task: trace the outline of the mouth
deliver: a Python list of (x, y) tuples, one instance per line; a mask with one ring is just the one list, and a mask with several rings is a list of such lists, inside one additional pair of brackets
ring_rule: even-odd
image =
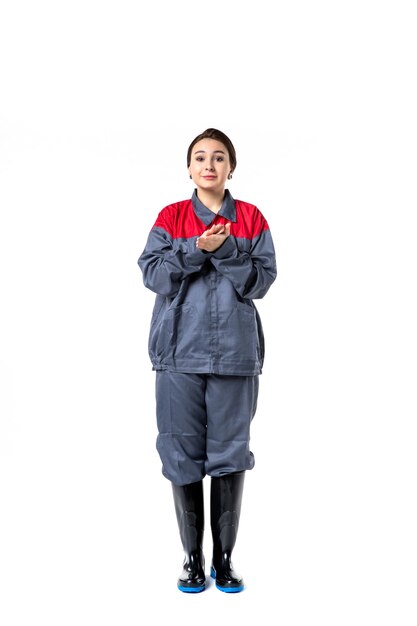
[(206, 180), (212, 180), (216, 178), (217, 177), (210, 175), (206, 175), (208, 176), (204, 176), (202, 177)]

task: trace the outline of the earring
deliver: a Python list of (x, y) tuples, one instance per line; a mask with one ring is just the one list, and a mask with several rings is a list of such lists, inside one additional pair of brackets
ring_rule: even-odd
[(232, 179), (232, 173), (229, 173), (228, 178), (229, 180)]
[(190, 173), (189, 178), (192, 179), (192, 175)]

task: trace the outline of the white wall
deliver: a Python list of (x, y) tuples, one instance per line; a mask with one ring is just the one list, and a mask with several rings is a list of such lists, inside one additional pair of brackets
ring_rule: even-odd
[[(5, 626), (34, 624), (134, 625), (149, 611), (165, 623), (180, 624), (200, 611), (202, 625), (225, 618), (247, 625), (258, 619), (261, 607), (282, 625), (415, 624), (416, 544), (416, 228), (416, 41), (411, 2), (239, 1), (177, 2), (26, 2), (3, 2), (0, 11), (0, 414), (0, 619)], [(257, 468), (248, 475), (235, 563), (245, 576), (248, 590), (233, 599), (212, 588), (194, 599), (174, 588), (182, 557), (168, 482), (161, 475), (155, 445), (153, 376), (147, 354), (147, 335), (153, 296), (144, 289), (136, 262), (158, 210), (170, 202), (191, 196), (192, 188), (184, 161), (191, 138), (209, 126), (222, 128), (235, 142), (239, 163), (230, 188), (234, 196), (257, 204), (269, 221), (277, 247), (279, 278), (259, 307), (267, 336), (267, 354), (252, 442)], [(207, 560), (211, 542), (207, 523)]]

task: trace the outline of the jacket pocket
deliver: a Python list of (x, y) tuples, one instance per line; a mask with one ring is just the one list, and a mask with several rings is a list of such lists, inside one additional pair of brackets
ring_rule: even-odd
[(259, 357), (259, 341), (256, 309), (243, 303), (237, 302), (231, 314), (228, 318), (226, 331), (224, 339), (224, 346), (225, 356), (234, 360), (241, 361), (248, 361), (246, 360), (256, 361)]
[(150, 343), (150, 349), (160, 361), (167, 357), (173, 357), (177, 354), (187, 353), (187, 349), (192, 345), (196, 338), (195, 334), (197, 331), (196, 326), (198, 326), (195, 311), (193, 306), (189, 304), (185, 304), (172, 308), (168, 308), (164, 313), (162, 318), (153, 331)]

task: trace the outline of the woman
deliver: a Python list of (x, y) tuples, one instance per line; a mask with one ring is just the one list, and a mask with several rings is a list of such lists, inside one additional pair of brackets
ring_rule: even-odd
[(213, 543), (211, 573), (219, 590), (238, 593), (244, 589), (243, 580), (232, 567), (231, 556), (237, 536), (245, 471), (254, 468), (254, 457), (249, 448), (251, 422), (256, 410), (259, 377), (263, 366), (264, 342), (261, 321), (252, 300), (264, 296), (277, 276), (274, 248), (267, 222), (256, 206), (233, 198), (225, 186), (236, 168), (236, 154), (233, 144), (223, 132), (211, 127), (196, 137), (188, 147), (187, 162), (189, 174), (196, 187), (191, 199), (180, 201), (166, 207), (160, 212), (150, 233), (144, 250), (138, 261), (145, 285), (157, 294), (151, 322), (149, 341), (149, 354), (156, 376), (157, 447), (162, 463), (162, 473), (172, 484), (176, 513), (185, 555), (183, 570), (177, 586), (183, 592), (199, 592), (205, 589), (203, 542), (204, 520), (203, 477), (211, 476), (210, 514)]

